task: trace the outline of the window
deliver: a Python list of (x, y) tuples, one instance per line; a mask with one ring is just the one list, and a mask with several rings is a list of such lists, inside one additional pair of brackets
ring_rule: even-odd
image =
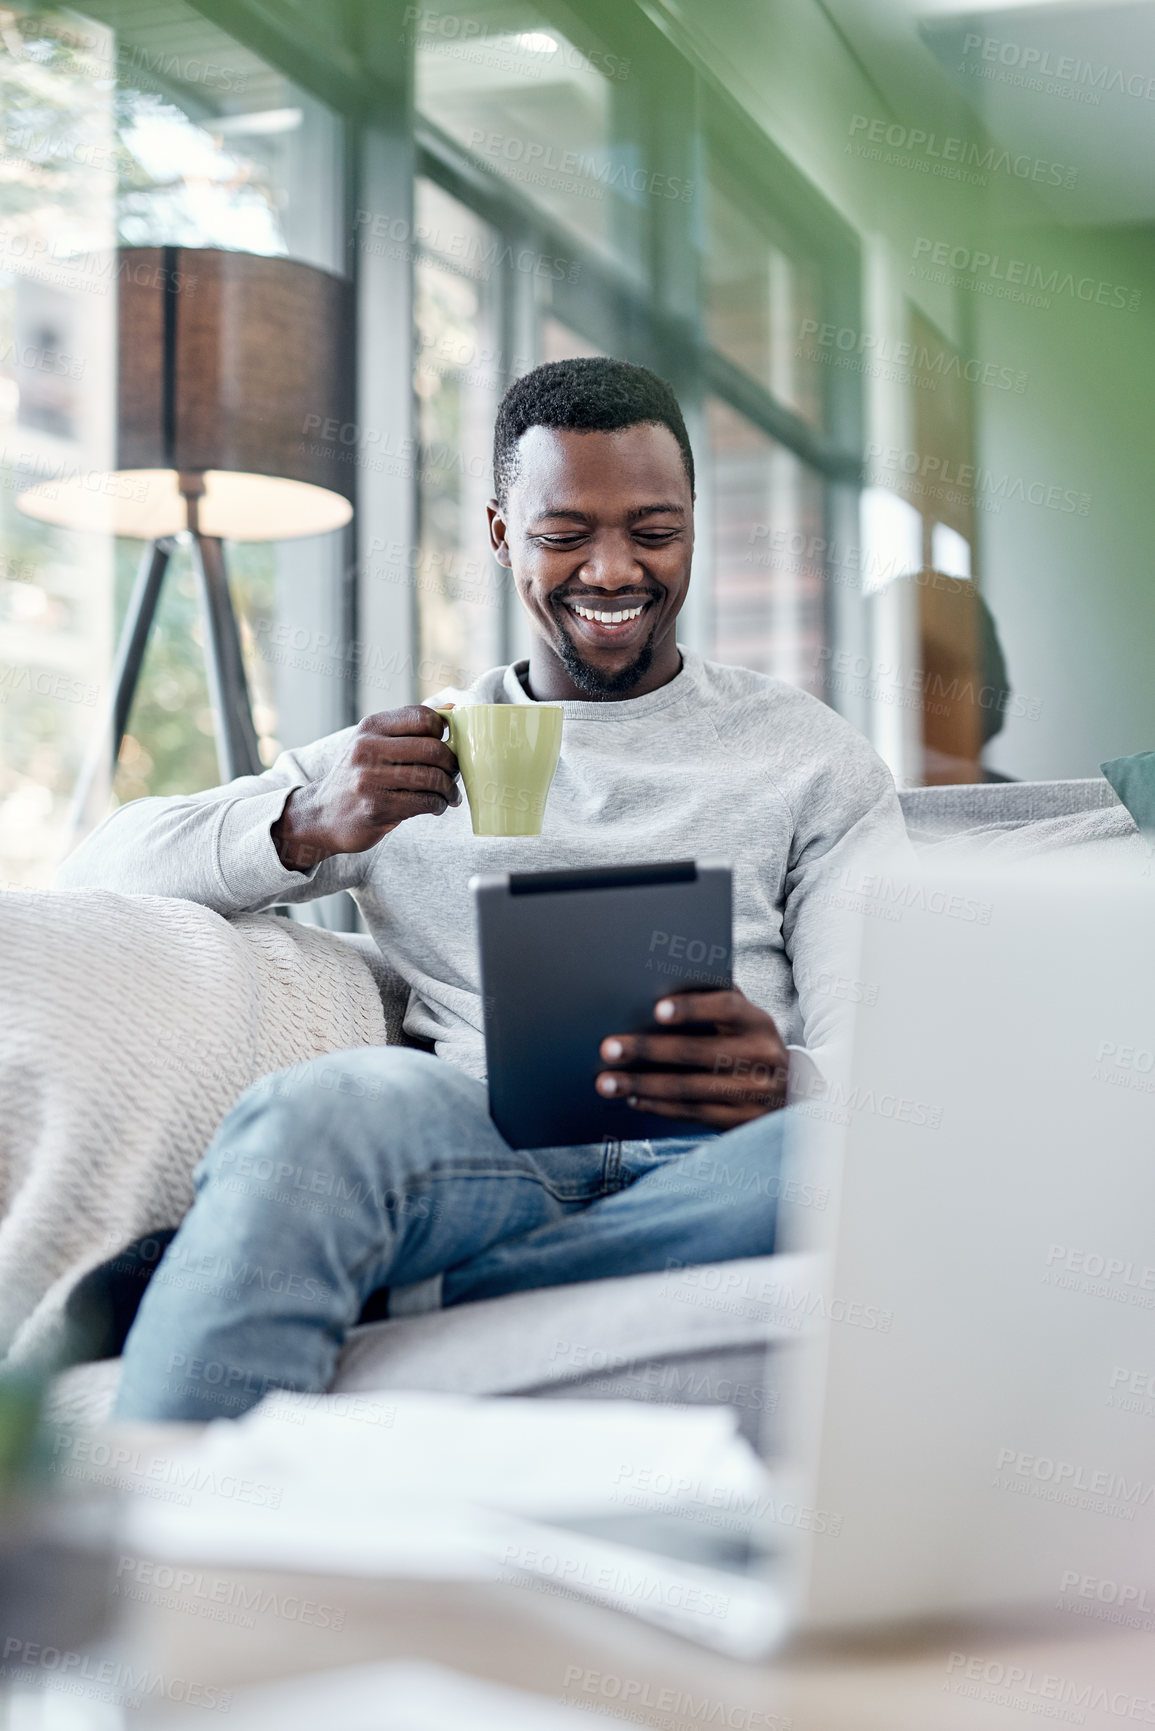
[(92, 65), (107, 66), (113, 40), (105, 29), (63, 16), (14, 11), (0, 64), (7, 137), (0, 210), (0, 526), (3, 544), (0, 589), (0, 874), (5, 884), (44, 885), (69, 839), (69, 800), (105, 702), (112, 647), (113, 548), (105, 541), (51, 530), (19, 512), (14, 503), (24, 486), (107, 465), (112, 435), (108, 360), (115, 348), (115, 302), (103, 263), (115, 242), (117, 133), (114, 91), (92, 77)]
[[(132, 37), (119, 44), (118, 128), (121, 156), (117, 227), (122, 245), (172, 243), (290, 257), (332, 271), (344, 260), (341, 218), (341, 124), (325, 107), (185, 8), (170, 8), (169, 26), (195, 27), (196, 54), (184, 36), (178, 60), (189, 80), (182, 86), (157, 88), (146, 72), (158, 53)], [(340, 534), (296, 542), (251, 542), (229, 546), (226, 556), (238, 611), (262, 759), (270, 764), (285, 744), (297, 744), (344, 724), (341, 689), (347, 674), (340, 591)], [(203, 660), (202, 628), (191, 569), (184, 563), (169, 579), (115, 784), (120, 800), (151, 792), (178, 792), (219, 781)], [(137, 547), (120, 544), (118, 602), (123, 606)]]
[[(429, 14), (415, 26), (415, 88), (428, 167), (485, 229), (469, 245), (503, 252), (508, 267), (487, 281), (488, 302), (463, 314), (484, 329), (518, 333), (517, 354), (503, 357), (498, 390), (530, 365), (571, 355), (616, 354), (648, 365), (672, 381), (683, 404), (698, 453), (700, 526), (696, 581), (680, 627), (683, 640), (722, 660), (738, 660), (822, 694), (827, 618), (829, 482), (855, 472), (857, 380), (831, 368), (814, 335), (857, 288), (856, 252), (837, 226), (791, 169), (769, 161), (765, 139), (701, 120), (693, 78), (652, 32), (646, 39), (647, 80), (631, 77), (624, 41), (574, 44), (536, 12), (510, 9), (495, 15), (472, 9), (454, 17)], [(433, 288), (423, 261), (418, 282), (420, 350), (415, 372), (425, 443), (458, 439), (457, 480), (426, 462), (421, 487), (424, 546), (436, 520), (453, 542), (436, 546), (441, 564), (471, 557), (464, 480), (475, 450), (452, 413), (433, 432), (426, 405), (448, 402), (449, 373), (428, 378), (425, 327)], [(507, 593), (504, 636), (497, 640), (464, 599), (422, 572), (418, 605), (425, 662), (478, 668), (496, 640), (507, 657), (528, 647), (520, 610)], [(517, 257), (565, 262), (565, 269), (527, 273), (513, 267)], [(460, 209), (451, 220), (427, 220), (427, 230), (466, 233)], [(751, 148), (767, 159), (761, 178), (751, 168)]]
[[(115, 467), (116, 246), (167, 243), (281, 254), (333, 271), (343, 264), (342, 124), (327, 108), (178, 0), (161, 10), (119, 6), (117, 31), (84, 14), (15, 10), (0, 71), (8, 117), (9, 170), (0, 197), (0, 518), (6, 554), (0, 577), (0, 618), (9, 623), (0, 668), (8, 696), (0, 711), (0, 875), (8, 882), (44, 884), (86, 815), (70, 807), (83, 764), (102, 747), (115, 642), (142, 544), (39, 524), (14, 507), (22, 486), (60, 474), (105, 472)], [(340, 534), (305, 543), (246, 543), (227, 550), (263, 755), (344, 724), (349, 667), (343, 653)], [(202, 654), (202, 627), (190, 568), (180, 550), (170, 569), (114, 785), (117, 800), (194, 789), (219, 780)]]
[(823, 499), (821, 479), (792, 453), (716, 398), (707, 405), (713, 502), (713, 651), (718, 660), (740, 663), (821, 695), (824, 639)]
[(767, 176), (767, 197), (759, 201), (740, 141), (717, 132), (710, 147), (702, 270), (709, 395), (704, 418), (709, 457), (713, 565), (708, 644), (711, 654), (770, 674), (835, 702), (841, 694), (825, 686), (830, 584), (847, 573), (832, 570), (833, 483), (856, 475), (857, 386), (853, 375), (833, 369), (815, 334), (838, 320), (839, 301), (857, 276), (839, 233), (791, 183), (790, 175)]
[(820, 275), (816, 262), (763, 219), (761, 226), (749, 217), (717, 171), (711, 178), (708, 206), (708, 238), (704, 256), (706, 285), (706, 328), (709, 341), (779, 402), (817, 428), (824, 424), (823, 402), (816, 346), (812, 339), (823, 319)]
[(645, 272), (647, 217), (655, 198), (668, 196), (668, 186), (655, 184), (637, 149), (636, 82), (624, 57), (598, 49), (585, 53), (530, 7), (503, 10), (499, 23), (471, 10), (454, 16), (427, 11), (420, 18), (416, 43), (415, 87), (418, 111), (521, 201), (536, 208), (561, 234), (567, 252), (571, 246), (641, 283)]
[(577, 334), (556, 317), (546, 316), (542, 322), (542, 348), (541, 359), (542, 363), (573, 358), (591, 358), (601, 355), (604, 351)]
[[(8, 417), (0, 517), (7, 532), (0, 615), (8, 624), (0, 670), (0, 871), (10, 881), (43, 881), (69, 840), (71, 790), (103, 723), (115, 638), (141, 548), (32, 524), (14, 511), (13, 450), (28, 448), (37, 461), (111, 467), (115, 428), (114, 305), (85, 275), (117, 245), (155, 241), (283, 254), (337, 272), (359, 259), (362, 415), (419, 453), (388, 468), (347, 428), (359, 495), (353, 535), (236, 546), (228, 553), (264, 756), (327, 733), (367, 710), (429, 694), (526, 651), (528, 630), (508, 577), (491, 558), (486, 531), (494, 409), (510, 381), (542, 360), (602, 353), (645, 363), (671, 381), (685, 409), (698, 459), (700, 522), (697, 574), (682, 626), (687, 643), (821, 691), (835, 482), (856, 486), (861, 381), (813, 337), (823, 325), (855, 322), (857, 245), (798, 173), (637, 8), (605, 9), (603, 26), (554, 0), (443, 12), (407, 8), (400, 43), (378, 13), (266, 16), (261, 39), (283, 68), (243, 47), (184, 0), (89, 0), (98, 17), (17, 11), (19, 48), (0, 71), (25, 164), (3, 189), (0, 316), (0, 414)], [(191, 571), (175, 560), (116, 778), (116, 798), (197, 788), (218, 779)], [(385, 271), (347, 216), (357, 208), (403, 233)], [(70, 704), (45, 689), (59, 673), (81, 696)], [(43, 236), (59, 255), (51, 272), (33, 262)], [(393, 121), (415, 111), (411, 135)]]
[(502, 658), (508, 585), (488, 546), (485, 506), (492, 492), (491, 451), (501, 366), (497, 297), (501, 273), (501, 240), (494, 230), (433, 182), (422, 178), (417, 188), (416, 225), (423, 240), (415, 271), (415, 383), (420, 441), (419, 504), (420, 537), (416, 576), (420, 696), (429, 697), (446, 684), (465, 685)]

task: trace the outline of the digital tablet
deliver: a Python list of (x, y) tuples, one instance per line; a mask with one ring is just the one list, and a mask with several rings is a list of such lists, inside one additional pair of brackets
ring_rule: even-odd
[(687, 861), (596, 869), (485, 875), (470, 881), (477, 905), (490, 1113), (502, 1136), (516, 1149), (692, 1134), (703, 1126), (645, 1113), (597, 1093), (594, 1079), (607, 1066), (598, 1049), (608, 1034), (660, 1030), (652, 1008), (665, 993), (729, 988), (731, 984), (732, 903), (730, 866), (721, 861)]

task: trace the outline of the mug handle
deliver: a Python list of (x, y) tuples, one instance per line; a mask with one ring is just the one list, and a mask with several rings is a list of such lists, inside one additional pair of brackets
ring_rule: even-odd
[(436, 714), (444, 718), (447, 724), (443, 743), (447, 744), (452, 751), (456, 752), (457, 748), (454, 742), (453, 716), (456, 706), (451, 703), (443, 706), (430, 706)]

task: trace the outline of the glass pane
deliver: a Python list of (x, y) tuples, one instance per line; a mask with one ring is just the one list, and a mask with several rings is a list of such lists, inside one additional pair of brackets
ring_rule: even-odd
[[(632, 126), (637, 80), (629, 81), (629, 63), (610, 53), (588, 57), (528, 7), (510, 6), (475, 17), (421, 10), (415, 24), (416, 100), (420, 112), (573, 238), (574, 250), (592, 248), (612, 270), (641, 278), (647, 212), (657, 198), (679, 197), (683, 189), (641, 169)], [(550, 252), (525, 267), (545, 277), (555, 273), (577, 281), (581, 251), (575, 258)]]
[(465, 684), (501, 660), (508, 579), (489, 549), (485, 507), (492, 493), (492, 440), (500, 377), (498, 284), (491, 277), (497, 234), (441, 188), (422, 179), (416, 195), (418, 233), (426, 237), (415, 270), (416, 378), (420, 443), (420, 544), (416, 566), (420, 697), (428, 697), (445, 684)]
[(820, 285), (817, 267), (782, 236), (772, 235), (712, 180), (708, 193), (707, 244), (704, 262), (707, 336), (714, 346), (785, 405), (816, 427), (822, 423), (821, 363), (830, 356), (813, 341), (820, 326)]
[(574, 332), (561, 321), (551, 315), (542, 319), (542, 362), (546, 363), (571, 358), (597, 358), (605, 352)]
[(822, 693), (824, 626), (824, 577), (821, 567), (823, 509), (821, 479), (794, 455), (724, 403), (714, 399), (707, 404), (714, 530), (713, 561), (713, 657), (777, 676), (818, 696)]
[[(114, 646), (142, 550), (141, 543), (41, 524), (16, 510), (15, 499), (30, 479), (111, 471), (115, 461), (117, 245), (174, 243), (278, 254), (331, 270), (342, 266), (341, 125), (327, 110), (179, 0), (162, 8), (120, 9), (117, 32), (74, 12), (11, 9), (0, 73), (7, 125), (7, 155), (0, 187), (0, 532), (0, 619), (6, 627), (0, 665), (7, 700), (0, 709), (0, 875), (8, 882), (44, 883), (74, 836), (73, 794), (86, 758), (101, 748)], [(346, 646), (340, 646), (340, 536), (306, 542), (245, 544), (228, 550), (263, 757), (342, 724)], [(170, 568), (116, 780), (117, 799), (194, 789), (219, 780), (203, 662), (202, 627), (185, 551), (179, 548)], [(278, 622), (287, 626), (301, 654), (273, 648)], [(89, 819), (102, 814), (100, 782)]]
[[(342, 269), (341, 192), (342, 124), (322, 104), (182, 5), (168, 5), (165, 45), (139, 21), (118, 35), (119, 239), (125, 245), (168, 244), (231, 249), (292, 258), (332, 272)], [(270, 764), (284, 745), (302, 743), (343, 725), (342, 688), (355, 648), (341, 641), (340, 535), (285, 542), (229, 544), (228, 572), (238, 612), (262, 760)], [(183, 564), (167, 578), (173, 594), (164, 594), (116, 780), (117, 798), (184, 791), (218, 781), (204, 667), (202, 629), (191, 572)], [(136, 543), (118, 554), (118, 602), (127, 601), (126, 569), (138, 556)], [(160, 86), (149, 72), (163, 57), (166, 75)]]
[(111, 540), (51, 528), (19, 512), (15, 501), (25, 486), (111, 466), (114, 435), (110, 362), (115, 349), (116, 300), (106, 273), (89, 268), (115, 245), (117, 140), (114, 89), (90, 76), (91, 60), (106, 63), (113, 43), (108, 31), (62, 14), (39, 16), (12, 10), (0, 59), (0, 82), (7, 134), (0, 198), (0, 881), (43, 888), (68, 843), (71, 793), (106, 704), (112, 649), (114, 564)]

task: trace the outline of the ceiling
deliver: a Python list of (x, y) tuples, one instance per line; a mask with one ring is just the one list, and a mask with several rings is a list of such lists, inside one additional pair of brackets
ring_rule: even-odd
[(1151, 0), (1111, 0), (1098, 4), (986, 0), (985, 5), (959, 9), (958, 0), (825, 0), (825, 8), (900, 121), (922, 125), (924, 109), (933, 123), (935, 96), (944, 78), (994, 142), (1019, 156), (1076, 170), (1075, 185), (1058, 190), (1042, 185), (1038, 196), (1054, 221), (1073, 226), (1148, 224), (1155, 221), (1155, 3)]

